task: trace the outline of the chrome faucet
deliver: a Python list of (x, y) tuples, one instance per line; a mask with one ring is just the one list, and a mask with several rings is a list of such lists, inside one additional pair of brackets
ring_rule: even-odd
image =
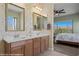
[(13, 36), (16, 38), (19, 37), (19, 34)]

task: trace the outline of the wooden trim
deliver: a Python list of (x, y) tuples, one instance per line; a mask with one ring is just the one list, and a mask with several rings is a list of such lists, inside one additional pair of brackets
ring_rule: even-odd
[(57, 39), (57, 43), (61, 43), (70, 45), (74, 45), (79, 46), (79, 43), (75, 42), (64, 41), (58, 40)]

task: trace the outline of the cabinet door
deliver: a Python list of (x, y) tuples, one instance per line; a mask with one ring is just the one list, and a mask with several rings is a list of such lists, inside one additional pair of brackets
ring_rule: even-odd
[(40, 48), (38, 47), (39, 48), (34, 48), (34, 56), (36, 56), (40, 54)]
[(40, 54), (40, 38), (36, 38), (34, 39), (33, 40), (34, 48), (33, 53), (34, 51), (34, 55), (36, 55)]
[(44, 52), (45, 48), (44, 49), (45, 45), (45, 39), (41, 38), (41, 52)]
[(33, 54), (33, 44), (32, 40), (27, 40), (25, 46), (25, 56), (32, 56)]
[(24, 50), (23, 46), (19, 46), (11, 48), (11, 55), (14, 56), (23, 56), (24, 54)]
[(46, 37), (45, 42), (45, 49), (46, 51), (49, 47), (49, 37)]
[(49, 37), (47, 36), (43, 36), (45, 37), (41, 37), (41, 52), (43, 52), (48, 49), (49, 45)]

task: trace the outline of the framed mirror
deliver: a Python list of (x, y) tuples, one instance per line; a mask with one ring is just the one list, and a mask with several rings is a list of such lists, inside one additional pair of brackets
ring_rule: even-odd
[(34, 30), (46, 30), (47, 28), (47, 17), (41, 15), (33, 12), (33, 26)]
[(24, 31), (25, 29), (25, 12), (24, 8), (21, 7), (10, 3), (6, 3), (5, 6), (5, 30), (8, 31)]

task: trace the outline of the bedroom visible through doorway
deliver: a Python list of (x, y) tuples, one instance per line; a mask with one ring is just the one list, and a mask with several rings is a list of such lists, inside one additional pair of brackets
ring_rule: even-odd
[[(78, 56), (79, 54), (79, 36), (78, 38), (79, 34), (79, 30), (78, 32), (79, 28), (78, 25), (79, 27), (79, 19), (78, 21), (79, 17), (78, 18), (79, 14), (79, 10), (78, 12), (79, 8), (78, 9), (79, 4), (77, 3), (78, 4), (72, 3), (68, 3), (64, 4), (63, 2), (63, 4), (59, 3), (55, 4), (54, 5), (54, 38), (53, 36), (54, 42), (54, 50), (61, 53), (72, 56)], [(76, 10), (78, 11), (75, 11)]]

